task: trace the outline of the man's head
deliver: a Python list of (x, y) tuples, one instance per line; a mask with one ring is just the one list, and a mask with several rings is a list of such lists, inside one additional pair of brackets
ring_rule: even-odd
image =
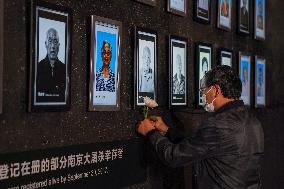
[(202, 60), (202, 72), (207, 72), (208, 70), (208, 62), (207, 58), (204, 57)]
[(151, 58), (151, 53), (149, 47), (145, 46), (143, 50), (143, 56), (142, 54), (143, 64), (145, 69), (149, 69), (150, 68)]
[(110, 63), (112, 56), (112, 51), (111, 46), (109, 42), (104, 40), (102, 45), (101, 52), (102, 59), (104, 67), (105, 66), (109, 66), (110, 64)]
[(240, 98), (242, 90), (242, 86), (241, 81), (239, 77), (233, 70), (231, 67), (224, 65), (220, 65), (222, 66), (218, 66), (211, 70), (206, 73), (202, 80), (203, 80), (201, 87), (201, 92), (206, 95), (206, 102), (210, 103), (214, 102), (214, 106), (216, 110), (225, 104), (230, 101), (236, 100)]
[(57, 58), (59, 50), (59, 46), (60, 46), (58, 33), (54, 28), (50, 28), (47, 32), (46, 34), (46, 38), (45, 45), (47, 50), (47, 54), (50, 61), (55, 61)]
[(180, 75), (182, 70), (182, 65), (181, 56), (178, 54), (176, 57), (176, 65), (177, 71)]

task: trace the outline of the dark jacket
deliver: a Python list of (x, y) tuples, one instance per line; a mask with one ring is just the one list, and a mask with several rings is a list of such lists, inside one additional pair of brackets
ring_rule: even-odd
[(48, 57), (46, 55), (46, 58), (40, 61), (37, 66), (36, 90), (36, 94), (37, 102), (65, 102), (66, 82), (66, 66), (61, 61), (57, 59), (54, 63), (54, 67), (52, 68), (49, 61)]
[(194, 163), (195, 188), (202, 189), (219, 189), (223, 188), (242, 189), (244, 188), (255, 189), (259, 188), (260, 182), (260, 162), (262, 158), (264, 150), (264, 140), (263, 131), (260, 123), (248, 110), (244, 105), (242, 101), (235, 101), (225, 105), (221, 108), (211, 117), (202, 123), (194, 136), (185, 138), (177, 143), (173, 143), (175, 134), (172, 129), (169, 129), (167, 135), (170, 137), (164, 137), (157, 131), (153, 130), (147, 135), (151, 144), (158, 155), (167, 165), (174, 167), (182, 166), (190, 163)]

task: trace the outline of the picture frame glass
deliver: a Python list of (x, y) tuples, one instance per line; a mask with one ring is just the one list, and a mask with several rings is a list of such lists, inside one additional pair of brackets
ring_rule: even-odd
[(262, 58), (256, 57), (255, 62), (256, 62), (255, 66), (255, 91), (256, 103), (256, 107), (261, 106), (265, 106), (265, 99), (266, 79), (265, 68), (265, 64), (266, 60)]
[(218, 0), (218, 27), (221, 28), (228, 30), (231, 30), (231, 14), (232, 0)]
[(90, 56), (91, 63), (91, 67), (90, 90), (89, 111), (115, 111), (119, 110), (119, 95), (120, 88), (119, 84), (120, 62), (120, 37), (121, 23), (119, 22), (91, 15), (92, 23), (91, 58)]
[(137, 50), (136, 48), (137, 53), (136, 58), (136, 105), (139, 106), (145, 105), (143, 97), (149, 97), (152, 99), (156, 100), (156, 35), (157, 34), (146, 31), (138, 30), (136, 36), (137, 34), (136, 44)]
[(200, 45), (198, 47), (198, 76), (199, 74), (198, 83), (198, 105), (201, 106), (203, 105), (201, 88), (202, 82), (202, 80), (205, 75), (205, 73), (212, 69), (212, 49), (210, 46)]
[(242, 85), (242, 89), (241, 98), (243, 101), (245, 105), (250, 105), (250, 88), (251, 74), (250, 76), (251, 70), (250, 72), (251, 67), (251, 63), (250, 56), (241, 54), (240, 56), (239, 69), (239, 76), (241, 79)]
[(171, 38), (170, 41), (171, 56), (170, 57), (170, 68), (171, 72), (170, 75), (170, 106), (185, 106), (187, 103), (187, 47), (186, 49), (187, 44), (186, 41), (178, 40), (180, 39)]
[(33, 31), (31, 37), (33, 40), (31, 53), (33, 50), (35, 56), (31, 55), (31, 69), (30, 92), (29, 100), (30, 98), (29, 111), (35, 111), (48, 110), (52, 111), (61, 110), (67, 110), (70, 104), (69, 100), (70, 100), (70, 50), (70, 14), (68, 11), (53, 5), (47, 6), (49, 5), (38, 3), (40, 4), (33, 4), (33, 13), (36, 18), (32, 17), (32, 21)]

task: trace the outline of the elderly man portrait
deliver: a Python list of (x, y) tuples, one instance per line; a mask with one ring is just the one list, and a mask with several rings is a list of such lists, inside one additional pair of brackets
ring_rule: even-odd
[(64, 102), (66, 93), (66, 65), (59, 60), (58, 57), (59, 47), (60, 45), (58, 32), (55, 28), (51, 28), (47, 30), (46, 35), (45, 45), (47, 52), (46, 57), (38, 63), (36, 73), (36, 97), (38, 102)]
[(175, 74), (173, 78), (173, 94), (185, 94), (185, 77), (182, 71), (182, 62), (181, 57), (179, 54), (176, 56), (176, 60), (175, 64), (177, 72)]

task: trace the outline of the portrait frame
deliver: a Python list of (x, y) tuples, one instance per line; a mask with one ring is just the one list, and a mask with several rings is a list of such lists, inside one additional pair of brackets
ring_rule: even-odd
[(3, 73), (4, 55), (4, 0), (0, 0), (0, 114), (2, 114), (3, 110)]
[[(91, 19), (90, 52), (90, 67), (89, 90), (89, 104), (88, 111), (120, 111), (120, 86), (121, 52), (122, 26), (122, 22), (94, 15), (91, 15)], [(108, 64), (103, 61), (103, 53), (106, 49), (102, 49), (107, 45), (105, 42), (109, 45), (111, 54), (109, 58), (105, 60), (109, 60), (108, 65), (108, 78), (107, 80), (104, 74), (104, 64)], [(104, 54), (108, 55), (109, 51)]]
[[(188, 104), (188, 84), (187, 79), (188, 81), (187, 72), (188, 67), (187, 48), (187, 39), (185, 38), (172, 35), (169, 35), (169, 98), (169, 109), (173, 108), (174, 107), (186, 107)], [(181, 79), (178, 79), (178, 73), (177, 68), (174, 68), (174, 61), (177, 65), (177, 62), (176, 62), (178, 58), (180, 58), (182, 66), (181, 67)], [(176, 81), (180, 83), (184, 83), (184, 87), (180, 89), (181, 88), (177, 89), (174, 85), (175, 80)], [(175, 94), (173, 90), (180, 91)], [(180, 92), (185, 94), (179, 94), (179, 92)], [(181, 81), (183, 80), (184, 82)]]
[[(68, 8), (40, 1), (33, 0), (31, 3), (30, 51), (29, 97), (29, 103), (28, 112), (55, 111), (66, 111), (70, 109), (70, 88), (71, 72), (70, 74), (71, 66), (71, 42), (72, 11)], [(49, 38), (52, 34), (58, 36), (54, 38)], [(52, 46), (57, 46), (51, 51)]]
[[(246, 18), (245, 9), (242, 9), (243, 5), (243, 0), (238, 0), (237, 3), (237, 24), (237, 29), (239, 34), (249, 35), (251, 31), (250, 20), (251, 12), (250, 10), (251, 0), (247, 0), (247, 5), (245, 6), (247, 10), (247, 19)], [(245, 11), (242, 11), (243, 10)], [(246, 22), (247, 21), (247, 24)]]
[(153, 6), (157, 6), (157, 1), (159, 0), (134, 0), (143, 4), (149, 5), (155, 7)]
[[(170, 12), (177, 15), (185, 17), (187, 14), (187, 1), (189, 0), (184, 0), (183, 6), (181, 5), (180, 4), (175, 7), (173, 4), (173, 0), (167, 0), (167, 8), (168, 12)], [(182, 6), (182, 10), (181, 8), (180, 6)], [(177, 7), (178, 6), (180, 7)]]
[[(206, 4), (200, 4), (205, 8), (199, 7), (199, 1), (201, 0), (194, 0), (194, 9), (193, 13), (194, 13), (193, 19), (197, 22), (204, 24), (210, 24), (211, 20), (211, 0), (208, 0), (208, 4), (204, 3)], [(206, 9), (207, 7), (207, 11)]]
[[(239, 76), (241, 80), (242, 84), (242, 88), (241, 99), (243, 100), (244, 104), (244, 105), (251, 106), (251, 85), (251, 56), (249, 53), (243, 52), (239, 52)], [(246, 86), (244, 86), (244, 76), (246, 79)], [(245, 69), (243, 68), (246, 68), (246, 72), (244, 72)], [(245, 73), (247, 74), (244, 74)]]
[(219, 48), (218, 51), (218, 58), (219, 56), (218, 61), (219, 59), (218, 64), (221, 65), (227, 65), (231, 67), (232, 69), (233, 67), (233, 57), (234, 55), (233, 50), (226, 48)]
[[(254, 37), (255, 39), (264, 41), (265, 40), (266, 26), (266, 4), (265, 0), (254, 0)], [(259, 7), (259, 2), (262, 2), (262, 8), (261, 6), (263, 13), (262, 11), (262, 15), (257, 15), (259, 14), (258, 5)]]
[[(196, 60), (196, 74), (195, 87), (196, 95), (195, 93), (196, 99), (196, 108), (203, 108), (202, 104), (202, 100), (201, 96), (202, 96), (200, 89), (201, 80), (205, 74), (206, 72), (203, 67), (205, 67), (202, 65), (206, 65), (205, 63), (207, 62), (207, 71), (211, 70), (212, 68), (212, 50), (213, 52), (212, 44), (202, 42), (198, 42), (194, 45), (196, 46), (195, 48), (196, 54), (195, 52)], [(205, 60), (206, 60), (208, 61), (204, 61)]]
[[(135, 27), (135, 40), (134, 61), (135, 59), (134, 66), (134, 92), (135, 96), (134, 101), (134, 107), (142, 106), (146, 105), (143, 100), (143, 97), (147, 96), (156, 101), (157, 101), (157, 34), (155, 31), (148, 29), (139, 27)], [(145, 57), (147, 57), (146, 66), (148, 66), (148, 69), (144, 69), (145, 63)], [(148, 65), (148, 59), (150, 59), (150, 64)]]
[[(259, 56), (255, 56), (255, 107), (258, 108), (262, 108), (266, 106), (266, 59), (263, 57)], [(260, 73), (260, 71), (262, 71), (263, 88), (261, 92), (261, 86), (259, 86), (259, 79), (258, 77)], [(260, 70), (261, 68), (262, 70)]]
[[(226, 6), (222, 4), (222, 2), (226, 0), (223, 0), (218, 0), (217, 3), (218, 16), (217, 17), (217, 28), (222, 29), (226, 31), (231, 31), (232, 25), (232, 4), (233, 0), (227, 0), (226, 1), (226, 2), (228, 1), (229, 3), (228, 12), (230, 13), (227, 13), (229, 15), (226, 15), (226, 12), (227, 10), (225, 12), (222, 10), (226, 9)], [(229, 18), (226, 18), (227, 17)]]

